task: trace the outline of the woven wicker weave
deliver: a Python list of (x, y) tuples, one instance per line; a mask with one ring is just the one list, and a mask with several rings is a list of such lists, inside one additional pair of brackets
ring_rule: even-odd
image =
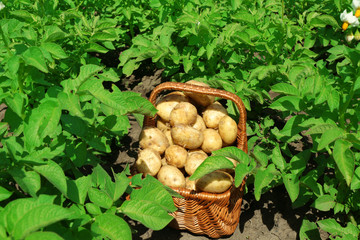
[[(238, 188), (232, 187), (224, 193), (218, 194), (203, 192), (197, 192), (184, 188), (172, 188), (185, 198), (173, 198), (174, 203), (178, 210), (170, 214), (175, 218), (169, 226), (182, 230), (187, 230), (195, 234), (207, 235), (212, 238), (219, 238), (219, 237), (233, 234), (239, 222), (242, 200), (246, 178)], [(237, 143), (237, 147), (247, 153), (246, 118), (246, 111), (242, 100), (235, 94), (222, 90), (182, 83), (167, 82), (159, 85), (153, 90), (149, 98), (150, 102), (155, 105), (157, 97), (162, 91), (171, 90), (184, 91), (216, 96), (233, 101), (239, 110), (240, 116), (238, 124)], [(155, 121), (156, 117), (150, 117), (146, 116), (144, 122), (144, 126), (155, 126)]]

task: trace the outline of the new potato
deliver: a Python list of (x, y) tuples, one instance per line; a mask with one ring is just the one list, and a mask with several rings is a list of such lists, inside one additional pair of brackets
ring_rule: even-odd
[(204, 140), (201, 147), (202, 150), (207, 153), (211, 153), (211, 152), (216, 150), (221, 149), (222, 145), (222, 139), (218, 132), (216, 130), (212, 129), (205, 129), (203, 132)]
[(140, 147), (144, 149), (149, 148), (156, 150), (159, 154), (163, 154), (166, 149), (170, 145), (168, 140), (164, 133), (160, 130), (158, 128), (152, 127), (145, 127), (142, 131), (140, 135), (140, 139), (139, 143)]
[(235, 141), (237, 137), (237, 130), (238, 130), (236, 122), (229, 116), (224, 116), (220, 121), (218, 127), (218, 131), (225, 145), (229, 145), (235, 142)]
[[(185, 95), (192, 99), (196, 104), (202, 107), (206, 107), (213, 103), (215, 101), (215, 97), (214, 96), (202, 94), (190, 92), (185, 92)], [(209, 85), (205, 83), (194, 80), (192, 80), (185, 82), (188, 84), (196, 85), (205, 87), (209, 87)]]
[(185, 170), (187, 174), (191, 176), (195, 171), (198, 167), (208, 156), (206, 153), (196, 152), (193, 153), (188, 155), (185, 165)]
[(168, 147), (165, 152), (165, 157), (168, 164), (174, 166), (178, 168), (183, 168), (185, 165), (188, 154), (186, 149), (180, 146), (176, 145), (171, 145), (173, 146)]
[(182, 124), (179, 124), (171, 128), (171, 136), (173, 140), (174, 144), (181, 146), (188, 149), (194, 149), (198, 148), (202, 145), (204, 138), (203, 133), (190, 126)]
[(207, 192), (214, 193), (220, 193), (224, 192), (229, 189), (233, 182), (233, 177), (229, 174), (225, 172), (218, 170), (217, 170), (206, 175), (197, 180), (196, 181), (196, 189)]
[(145, 175), (150, 174), (148, 175), (154, 176), (157, 174), (160, 169), (162, 165), (160, 154), (156, 151), (150, 148), (148, 148), (140, 151), (138, 155), (138, 159), (136, 160), (135, 164), (137, 171), (144, 174)]
[(195, 123), (197, 119), (197, 110), (195, 106), (190, 103), (186, 102), (181, 102), (174, 107), (170, 114), (170, 119), (169, 119), (171, 127), (176, 125), (179, 124), (191, 125)]
[(181, 171), (177, 168), (174, 166), (168, 165), (164, 165), (166, 166), (162, 166), (157, 175), (158, 180), (165, 185), (169, 186), (170, 187), (185, 187), (185, 178)]
[(156, 108), (158, 111), (157, 113), (164, 121), (169, 122), (170, 118), (170, 114), (174, 107), (178, 104), (182, 102), (187, 102), (189, 101), (187, 97), (183, 95), (174, 93), (172, 94), (167, 95), (156, 104)]
[(214, 102), (214, 103), (210, 105), (204, 110), (203, 115), (203, 119), (205, 123), (208, 128), (218, 128), (219, 123), (220, 121), (223, 117), (228, 115), (227, 110), (218, 102)]

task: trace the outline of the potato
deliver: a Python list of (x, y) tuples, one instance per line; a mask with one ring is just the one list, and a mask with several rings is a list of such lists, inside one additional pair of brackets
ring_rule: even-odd
[(205, 123), (203, 119), (200, 115), (197, 115), (197, 118), (195, 122), (192, 126), (194, 128), (200, 131), (202, 131), (206, 129), (206, 127)]
[(139, 152), (138, 157), (135, 163), (135, 166), (138, 172), (142, 173), (145, 175), (150, 174), (148, 175), (154, 176), (157, 174), (160, 169), (162, 164), (160, 154), (156, 151), (150, 148), (146, 148), (148, 149), (144, 149)]
[(156, 104), (156, 109), (158, 110), (157, 114), (165, 121), (168, 122), (170, 119), (170, 114), (174, 107), (181, 102), (189, 102), (189, 100), (186, 96), (178, 94), (173, 93), (168, 95), (167, 95)]
[(176, 145), (171, 145), (173, 146), (168, 147), (165, 152), (165, 157), (168, 164), (174, 166), (178, 168), (183, 168), (185, 165), (187, 157), (188, 154), (186, 149), (180, 146)]
[(169, 122), (167, 122), (160, 118), (158, 118), (156, 122), (156, 127), (162, 131), (164, 131), (170, 129), (170, 125)]
[(229, 174), (225, 172), (218, 170), (217, 170), (206, 175), (197, 180), (195, 185), (197, 190), (203, 191), (211, 193), (220, 193), (224, 192), (229, 189), (233, 182), (233, 177)]
[(199, 149), (193, 149), (188, 151), (188, 155), (190, 155), (194, 153), (201, 153), (206, 154), (203, 150)]
[(208, 156), (206, 153), (196, 152), (193, 153), (188, 155), (185, 165), (185, 170), (187, 174), (191, 176), (195, 171), (198, 167)]
[[(189, 92), (185, 92), (185, 95), (192, 99), (196, 104), (197, 105), (204, 107), (206, 107), (215, 102), (215, 96), (208, 95), (196, 93)], [(205, 83), (200, 82), (195, 80), (191, 80), (186, 82), (188, 84), (196, 85), (205, 87), (209, 87), (209, 85)]]
[(224, 116), (220, 121), (218, 127), (218, 131), (224, 143), (224, 145), (230, 145), (234, 143), (237, 137), (237, 133), (238, 129), (237, 124), (232, 118), (228, 116)]
[(157, 179), (162, 183), (170, 187), (185, 187), (185, 178), (184, 176), (179, 169), (174, 166), (168, 165), (164, 166), (162, 166), (157, 175)]
[(216, 130), (212, 129), (205, 129), (203, 132), (204, 140), (201, 147), (202, 150), (207, 153), (211, 153), (211, 152), (216, 150), (221, 149), (222, 145), (222, 139), (218, 132)]
[(140, 139), (139, 143), (141, 148), (145, 149), (147, 148), (151, 148), (160, 153), (158, 154), (163, 154), (166, 149), (170, 145), (168, 140), (164, 133), (160, 130), (154, 127), (145, 127), (142, 131), (140, 135)]
[(215, 102), (206, 108), (203, 113), (203, 119), (207, 127), (212, 128), (218, 128), (218, 125), (220, 121), (223, 117), (228, 115), (227, 111), (219, 102)]
[(172, 130), (168, 129), (164, 131), (163, 132), (168, 140), (170, 146), (173, 145), (174, 145), (171, 135), (171, 131)]
[(185, 188), (192, 190), (196, 190), (196, 186), (195, 183), (197, 183), (193, 180), (189, 180), (189, 177), (186, 177), (185, 180)]
[(161, 159), (161, 162), (162, 166), (168, 165), (166, 161), (165, 157)]
[(182, 124), (191, 125), (195, 123), (197, 118), (197, 110), (195, 106), (190, 103), (186, 102), (181, 102), (174, 107), (170, 114), (170, 119), (169, 119), (171, 127), (172, 126), (174, 126), (178, 124)]
[(174, 144), (176, 144), (185, 148), (190, 149), (194, 149), (198, 148), (202, 145), (204, 138), (202, 132), (201, 132), (190, 126), (182, 124), (179, 124), (171, 128), (171, 136), (173, 140)]

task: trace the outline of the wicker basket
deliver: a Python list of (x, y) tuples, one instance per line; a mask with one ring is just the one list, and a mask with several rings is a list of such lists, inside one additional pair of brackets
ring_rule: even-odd
[[(195, 234), (206, 235), (212, 238), (219, 238), (219, 237), (233, 234), (239, 222), (242, 200), (246, 180), (245, 178), (239, 188), (232, 187), (224, 193), (218, 194), (203, 192), (197, 192), (184, 188), (172, 188), (185, 198), (173, 198), (174, 203), (178, 210), (171, 214), (175, 219), (168, 225), (174, 228), (182, 230), (187, 230)], [(222, 90), (182, 83), (166, 82), (157, 86), (152, 92), (149, 98), (150, 102), (155, 105), (158, 94), (163, 91), (170, 90), (184, 91), (216, 96), (233, 101), (239, 110), (240, 116), (238, 124), (237, 143), (237, 147), (247, 153), (246, 118), (246, 111), (242, 100), (235, 94)], [(146, 116), (144, 122), (144, 126), (155, 126), (155, 121), (156, 117), (150, 117)]]

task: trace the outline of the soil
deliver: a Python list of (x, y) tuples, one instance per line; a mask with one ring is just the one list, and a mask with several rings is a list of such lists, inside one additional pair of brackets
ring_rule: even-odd
[[(249, 185), (249, 191), (244, 196), (239, 224), (234, 233), (230, 236), (222, 237), (221, 239), (237, 240), (241, 239), (260, 240), (292, 240), (299, 239), (299, 231), (304, 217), (311, 219), (319, 219), (309, 206), (305, 206), (297, 209), (293, 209), (288, 195), (285, 188), (281, 186), (275, 188), (262, 195), (260, 201), (255, 201), (253, 193), (253, 186)], [(136, 240), (201, 240), (210, 239), (206, 236), (195, 235), (187, 231), (182, 231), (166, 227), (162, 230), (158, 231), (154, 231), (145, 227), (138, 223), (130, 221), (134, 230), (133, 239)], [(141, 128), (134, 118), (130, 117), (131, 127), (129, 134), (122, 142), (123, 146), (119, 151), (115, 165), (125, 166), (125, 164), (131, 164), (135, 161), (139, 147), (138, 140)], [(147, 72), (140, 77), (136, 74), (121, 81), (127, 85), (122, 85), (122, 90), (129, 90), (141, 93), (143, 97), (148, 97), (153, 88), (162, 82), (161, 75), (161, 69), (153, 72)], [(328, 239), (329, 235), (325, 232), (320, 232), (322, 240)], [(300, 148), (302, 146), (293, 146)]]

